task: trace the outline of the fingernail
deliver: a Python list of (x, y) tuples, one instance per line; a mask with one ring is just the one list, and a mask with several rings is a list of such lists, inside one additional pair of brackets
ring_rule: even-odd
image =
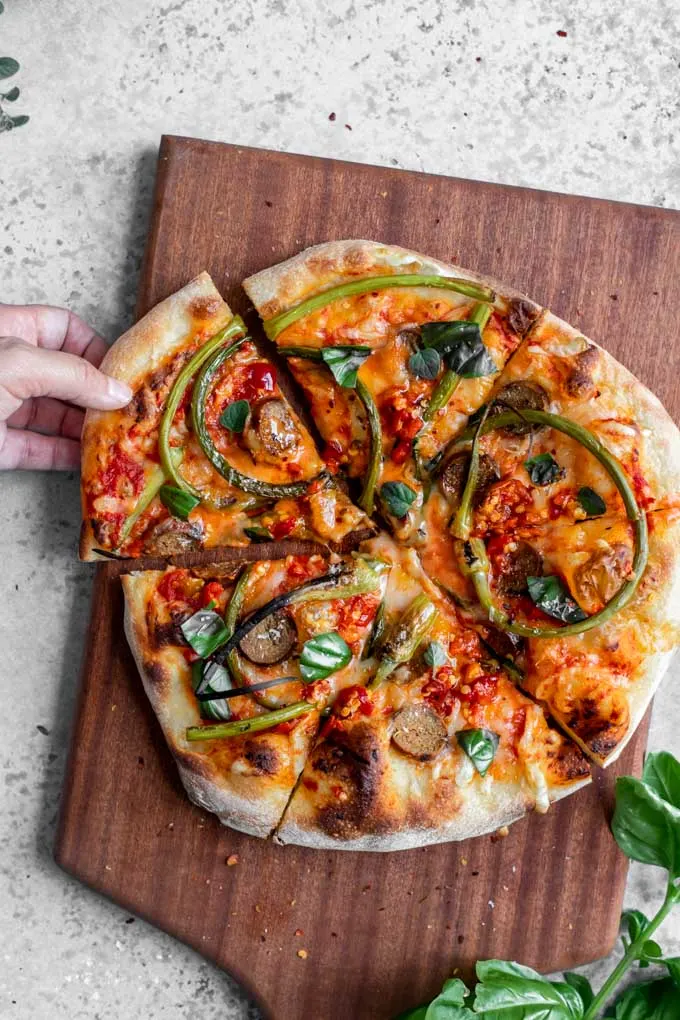
[(131, 388), (126, 384), (109, 376), (108, 383), (108, 394), (117, 405), (123, 406), (131, 401), (133, 394)]

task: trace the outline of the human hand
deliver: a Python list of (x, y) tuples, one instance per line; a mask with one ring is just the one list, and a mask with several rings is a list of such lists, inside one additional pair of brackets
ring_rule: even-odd
[(80, 436), (84, 414), (80, 408), (114, 409), (125, 406), (133, 396), (127, 385), (104, 374), (97, 369), (107, 349), (105, 342), (79, 317), (65, 309), (38, 305), (16, 306), (0, 304), (0, 469), (50, 469), (65, 470), (78, 467), (80, 462)]

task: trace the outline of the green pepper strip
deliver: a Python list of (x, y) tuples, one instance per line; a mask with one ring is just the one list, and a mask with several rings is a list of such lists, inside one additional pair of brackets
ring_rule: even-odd
[[(383, 443), (382, 430), (379, 412), (372, 395), (361, 379), (357, 379), (356, 392), (364, 407), (368, 421), (370, 442), (367, 474), (364, 479), (362, 491), (356, 503), (368, 514), (372, 514), (374, 509), (375, 493), (382, 465), (382, 449)], [(290, 347), (281, 347), (278, 352), (285, 357), (296, 357), (317, 362), (324, 362), (319, 348)]]
[(215, 446), (209, 433), (205, 419), (206, 399), (215, 374), (224, 362), (242, 341), (232, 346), (216, 350), (205, 362), (195, 382), (192, 397), (192, 421), (194, 430), (202, 450), (219, 473), (229, 484), (246, 492), (259, 496), (275, 499), (302, 496), (313, 479), (292, 483), (271, 483), (242, 473), (231, 465)]
[(383, 643), (382, 656), (375, 675), (367, 685), (368, 689), (374, 689), (394, 671), (398, 666), (407, 662), (413, 657), (421, 643), (430, 631), (437, 615), (436, 607), (423, 592), (415, 598), (406, 611), (396, 623), (392, 632)]
[[(156, 465), (145, 484), (142, 492), (132, 512), (124, 522), (117, 545), (116, 550), (120, 549), (131, 533), (137, 521), (149, 506), (167, 480), (166, 474), (162, 466)], [(170, 448), (170, 458), (176, 468), (181, 462), (183, 455), (183, 450), (176, 448)]]
[[(583, 620), (558, 628), (542, 628), (514, 622), (494, 604), (489, 586), (489, 563), (483, 541), (475, 538), (463, 546), (462, 565), (463, 572), (471, 577), (481, 604), (486, 611), (490, 621), (500, 628), (525, 637), (547, 638), (568, 636), (585, 632), (606, 622), (630, 602), (645, 570), (649, 558), (647, 517), (639, 508), (633, 491), (622, 467), (616, 458), (584, 427), (563, 417), (543, 411), (523, 409), (520, 415), (516, 412), (505, 412), (484, 422), (479, 430), (480, 435), (516, 423), (518, 416), (531, 423), (547, 426), (569, 436), (586, 448), (603, 466), (614, 482), (622, 498), (628, 518), (634, 526), (635, 548), (631, 575), (609, 602), (599, 611)], [(469, 441), (475, 433), (469, 429), (461, 435), (459, 442)], [(467, 547), (471, 556), (464, 555)]]
[[(453, 370), (447, 369), (434, 390), (424, 416), (425, 421), (431, 421), (439, 410), (447, 406), (462, 378)], [(477, 304), (469, 316), (469, 321), (477, 323), (482, 333), (492, 313), (492, 306), (488, 304)]]
[(292, 308), (264, 322), (265, 333), (273, 341), (293, 323), (314, 311), (342, 298), (354, 295), (398, 287), (412, 287), (416, 286), (449, 289), (483, 302), (494, 301), (495, 295), (491, 289), (460, 279), (434, 275), (410, 274), (394, 274), (396, 275), (362, 278), (338, 285), (308, 298)]
[(487, 405), (477, 426), (472, 446), (467, 478), (459, 506), (451, 526), (453, 536), (466, 542), (469, 537), (472, 529), (473, 505), (473, 498), (477, 486), (479, 474), (480, 442), (483, 427), (485, 423), (491, 406)]
[[(227, 638), (231, 637), (235, 631), (239, 616), (243, 607), (248, 582), (252, 567), (246, 566), (239, 577), (224, 615), (225, 628), (227, 632)], [(237, 652), (234, 648), (227, 656), (225, 664), (234, 680), (239, 687), (245, 684), (239, 665)]]
[(241, 720), (234, 720), (220, 724), (205, 726), (194, 726), (186, 728), (186, 739), (191, 742), (233, 737), (246, 733), (266, 730), (310, 712), (317, 710), (317, 706), (311, 702), (300, 702), (260, 715)]
[(174, 418), (185, 391), (192, 377), (212, 354), (214, 350), (240, 333), (244, 334), (237, 342), (228, 349), (231, 354), (246, 338), (246, 327), (240, 316), (235, 316), (227, 326), (210, 339), (198, 350), (179, 374), (172, 387), (161, 419), (158, 443), (160, 460), (167, 477), (171, 479), (177, 487), (189, 492), (196, 497), (203, 499), (202, 494), (182, 477), (173, 462), (170, 454), (169, 435)]

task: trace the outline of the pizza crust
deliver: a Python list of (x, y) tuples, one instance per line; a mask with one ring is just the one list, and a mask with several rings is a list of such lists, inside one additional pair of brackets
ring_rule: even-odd
[(402, 247), (363, 239), (346, 239), (320, 244), (309, 248), (279, 264), (262, 270), (243, 281), (243, 287), (263, 319), (267, 320), (296, 305), (309, 296), (355, 278), (372, 275), (401, 274), (432, 274), (459, 278), (491, 288), (497, 293), (496, 305), (519, 299), (526, 301), (533, 310), (538, 312), (540, 306), (521, 293), (492, 278)]
[[(162, 727), (166, 741), (176, 761), (182, 782), (192, 802), (217, 815), (222, 824), (260, 838), (269, 836), (281, 818), (298, 774), (303, 765), (309, 741), (315, 733), (318, 722), (318, 713), (312, 712), (295, 729), (290, 739), (285, 735), (263, 733), (251, 736), (258, 746), (282, 761), (284, 748), (290, 743), (291, 753), (284, 775), (248, 775), (240, 770), (241, 756), (237, 756), (230, 770), (218, 766), (208, 744), (189, 743), (184, 736), (187, 726), (197, 725), (201, 722), (196, 700), (187, 693), (186, 675), (188, 668), (180, 649), (169, 647), (157, 650), (152, 647), (147, 626), (147, 601), (164, 572), (153, 572), (123, 574), (122, 582), (125, 599), (124, 629), (147, 695)], [(235, 738), (229, 742), (229, 751), (244, 748), (244, 738)]]

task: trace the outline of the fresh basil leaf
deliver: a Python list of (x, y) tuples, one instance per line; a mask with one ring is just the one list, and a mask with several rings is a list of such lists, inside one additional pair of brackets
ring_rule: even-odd
[(342, 346), (326, 347), (321, 349), (321, 355), (324, 362), (332, 373), (337, 383), (344, 388), (356, 388), (358, 370), (372, 352), (372, 348), (365, 346)]
[(222, 644), (226, 642), (230, 636), (220, 615), (211, 610), (204, 609), (196, 612), (181, 624), (180, 629), (187, 642), (196, 653), (203, 658), (207, 658)]
[(309, 682), (326, 678), (348, 664), (353, 656), (351, 650), (343, 638), (335, 631), (314, 636), (306, 641), (303, 646), (300, 658), (300, 671), (304, 681)]
[(219, 423), (225, 428), (234, 433), (239, 433), (243, 432), (250, 410), (250, 403), (246, 400), (242, 399), (231, 403), (225, 408), (219, 417)]
[(440, 994), (430, 1004), (424, 1016), (426, 1020), (474, 1020), (475, 1014), (465, 1005), (468, 994), (468, 989), (460, 979), (454, 978), (446, 980)]
[(635, 985), (626, 989), (617, 999), (613, 1016), (618, 1020), (678, 1020), (679, 1013), (678, 998), (678, 990), (671, 977)]
[[(192, 683), (195, 694), (227, 691), (231, 688), (231, 679), (225, 667), (217, 663), (199, 660), (192, 665)], [(221, 721), (227, 721), (233, 716), (228, 700), (222, 699), (203, 702), (199, 702), (201, 718)]]
[(0, 0), (0, 13), (1, 15), (4, 11), (4, 5), (2, 2), (2, 0)]
[(663, 955), (663, 951), (657, 942), (650, 939), (643, 944), (640, 956), (639, 967), (644, 968), (650, 965), (659, 963)]
[(527, 577), (527, 584), (530, 597), (536, 606), (549, 616), (567, 623), (580, 622), (588, 617), (569, 593), (560, 578), (555, 575), (539, 577)]
[(663, 799), (677, 808), (680, 808), (680, 762), (669, 752), (662, 751), (649, 753), (645, 760), (642, 777), (642, 782), (654, 790)]
[(527, 460), (524, 465), (533, 484), (540, 487), (546, 486), (552, 484), (564, 476), (565, 470), (561, 468), (555, 459), (548, 451), (537, 455)]
[(664, 966), (668, 969), (670, 975), (679, 990), (680, 988), (680, 957), (673, 957), (671, 958), (666, 958), (663, 962)]
[(474, 1016), (485, 1016), (491, 1020), (546, 1020), (582, 1020), (584, 1013), (583, 1003), (576, 989), (566, 983), (550, 982), (531, 969), (514, 963), (493, 960), (477, 962), (476, 970), (480, 982), (475, 990)]
[(641, 911), (632, 909), (623, 912), (621, 920), (626, 926), (629, 938), (631, 943), (637, 941), (642, 932), (649, 924), (649, 920)]
[(202, 501), (190, 493), (182, 489), (165, 483), (159, 490), (159, 494), (161, 502), (170, 512), (174, 516), (181, 519), (186, 520), (191, 512)]
[(11, 121), (14, 128), (22, 126), (29, 122), (30, 118), (28, 115), (19, 115), (21, 116), (11, 117), (8, 119)]
[(458, 743), (464, 752), (471, 761), (480, 775), (484, 776), (493, 761), (499, 742), (499, 736), (491, 730), (483, 729), (464, 729), (457, 732), (456, 737)]
[(589, 517), (597, 517), (603, 515), (606, 511), (606, 504), (603, 498), (591, 488), (586, 486), (579, 489), (577, 496), (578, 501)]
[(269, 530), (269, 529), (259, 525), (252, 525), (244, 528), (244, 534), (255, 543), (273, 541), (273, 536)]
[(0, 57), (0, 79), (5, 79), (10, 77), (17, 73), (20, 68), (19, 62), (10, 57)]
[(408, 369), (410, 373), (418, 378), (432, 380), (436, 378), (440, 371), (441, 367), (441, 357), (436, 349), (426, 349), (418, 351), (411, 355), (408, 361)]
[(380, 489), (380, 497), (387, 507), (391, 515), (400, 519), (406, 516), (411, 506), (417, 497), (416, 492), (407, 485), (401, 482), (385, 482)]
[(14, 102), (19, 98), (20, 94), (20, 89), (15, 86), (7, 93), (2, 96), (3, 99), (8, 102)]
[(633, 777), (618, 777), (616, 784), (616, 805), (611, 827), (618, 845), (628, 857), (634, 860), (666, 868), (673, 879), (680, 877), (680, 809), (664, 799), (651, 787)]
[(449, 661), (447, 653), (439, 641), (431, 641), (425, 650), (423, 655), (425, 663), (432, 668), (436, 668), (445, 664)]
[(483, 342), (481, 329), (477, 323), (466, 320), (426, 323), (421, 326), (421, 334), (424, 347), (437, 350), (446, 361), (448, 367), (462, 378), (477, 378), (494, 374), (497, 370), (497, 366)]
[(574, 972), (565, 972), (563, 976), (565, 982), (577, 991), (585, 1009), (589, 1007), (595, 997), (594, 992), (590, 983), (586, 977)]

